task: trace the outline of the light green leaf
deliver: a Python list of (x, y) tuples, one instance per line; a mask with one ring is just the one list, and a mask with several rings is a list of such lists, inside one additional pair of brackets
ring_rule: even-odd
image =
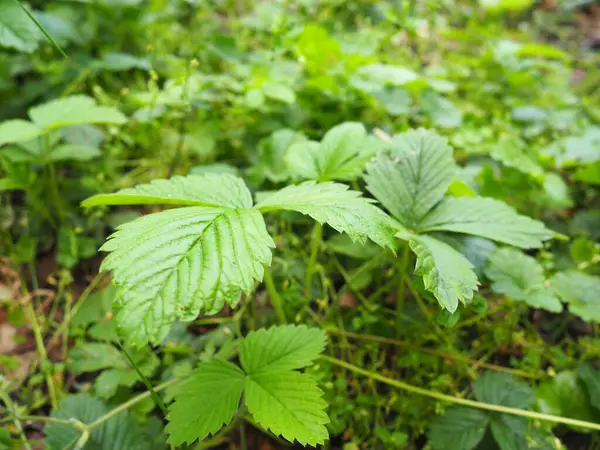
[(22, 8), (16, 0), (0, 0), (0, 46), (12, 48), (23, 52), (32, 53), (37, 47), (41, 34), (36, 25)]
[(324, 136), (320, 144), (312, 141), (297, 143), (291, 146), (286, 153), (285, 160), (289, 171), (297, 176), (320, 181), (343, 180), (352, 180), (359, 177), (366, 163), (378, 152), (382, 149), (382, 144), (372, 137), (368, 137), (365, 128), (362, 124), (354, 122), (346, 122), (332, 128)]
[(473, 384), (474, 394), (478, 401), (489, 403), (520, 409), (526, 409), (532, 404), (535, 398), (534, 393), (527, 383), (510, 374), (487, 371), (482, 374)]
[(533, 257), (525, 255), (521, 251), (511, 248), (502, 248), (494, 251), (489, 258), (487, 267), (485, 271), (486, 276), (493, 281), (491, 288), (496, 293), (507, 295), (515, 300), (522, 301), (535, 308), (540, 308), (557, 313), (562, 311), (562, 304), (545, 285), (546, 280), (542, 266)]
[[(32, 123), (21, 119), (13, 119), (15, 120), (10, 120), (0, 123), (0, 146), (10, 143), (24, 142), (29, 141), (43, 134), (43, 129)], [(0, 0), (0, 1), (8, 1), (6, 0)]]
[(561, 272), (554, 275), (550, 281), (552, 288), (562, 300), (569, 304), (569, 311), (573, 314), (578, 316), (584, 320), (590, 322), (600, 322), (600, 277), (594, 276), (575, 270), (571, 270), (566, 272)]
[(467, 304), (472, 300), (473, 294), (478, 288), (478, 282), (471, 263), (462, 255), (447, 244), (432, 237), (426, 236), (414, 236), (410, 241), (410, 246), (417, 256), (417, 261), (414, 273), (423, 276), (425, 288), (434, 294), (441, 306), (451, 312), (456, 311), (459, 303)]
[(312, 445), (323, 444), (328, 437), (327, 429), (323, 426), (329, 422), (325, 409), (327, 405), (323, 399), (321, 390), (317, 387), (316, 383), (309, 375), (293, 371), (279, 372), (261, 372), (246, 376), (245, 387), (245, 401), (248, 409), (256, 422), (276, 435), (281, 436), (290, 441), (296, 440), (303, 445)]
[(447, 409), (443, 416), (434, 419), (427, 433), (429, 444), (433, 450), (470, 450), (475, 448), (483, 438), (487, 428), (489, 421), (488, 415), (484, 412), (473, 408), (458, 406)]
[(70, 370), (76, 373), (92, 372), (108, 368), (127, 369), (129, 366), (128, 362), (118, 349), (109, 344), (99, 343), (92, 343), (88, 342), (79, 344), (72, 349), (69, 353), (69, 361), (68, 366)]
[(534, 176), (542, 176), (543, 170), (534, 157), (527, 153), (526, 148), (526, 144), (520, 139), (514, 135), (502, 135), (499, 139), (490, 149), (490, 155), (496, 160), (504, 164), (505, 166), (514, 168), (523, 173)]
[(270, 180), (277, 183), (286, 180), (290, 177), (290, 172), (284, 159), (290, 147), (296, 143), (306, 142), (307, 138), (303, 134), (290, 129), (280, 129), (271, 134), (268, 138), (261, 140), (258, 149), (258, 164), (251, 169), (252, 173), (257, 173), (261, 177), (265, 177)]
[(408, 228), (415, 228), (422, 218), (442, 199), (456, 172), (456, 165), (452, 156), (452, 149), (448, 145), (446, 139), (429, 130), (420, 129), (394, 136), (393, 141), (393, 150), (391, 156), (381, 154), (367, 166), (367, 172), (364, 178), (367, 183), (367, 190), (372, 193), (377, 200), (389, 210), (392, 215)]
[(87, 207), (102, 205), (132, 205), (147, 204), (208, 206), (236, 208), (250, 208), (252, 204), (251, 194), (241, 178), (227, 174), (206, 173), (202, 175), (178, 176), (168, 179), (160, 179), (131, 188), (123, 189), (113, 194), (102, 194), (94, 196), (82, 202), (82, 206)]
[(244, 386), (245, 376), (241, 369), (229, 362), (217, 359), (213, 359), (205, 363), (202, 363), (177, 390), (174, 403), (169, 406), (168, 424), (166, 429), (170, 436), (169, 442), (174, 445), (180, 445), (186, 442), (190, 443), (198, 439), (203, 439), (210, 434), (215, 434), (224, 425), (230, 423), (239, 406), (240, 400)]
[(246, 373), (251, 374), (268, 371), (283, 371), (303, 368), (311, 364), (324, 349), (326, 342), (326, 335), (323, 330), (315, 328), (309, 328), (304, 325), (288, 325), (286, 326), (272, 327), (268, 329), (261, 329), (255, 332), (251, 332), (243, 341), (240, 348), (240, 359), (242, 366)]
[(394, 236), (395, 232), (391, 224), (391, 219), (371, 203), (372, 201), (362, 197), (360, 192), (349, 190), (347, 185), (332, 182), (320, 183), (308, 181), (297, 185), (291, 185), (267, 196), (254, 207), (264, 212), (279, 210), (289, 210), (296, 211), (309, 216), (321, 223), (326, 223), (339, 232), (347, 233), (353, 240), (362, 243), (368, 238), (382, 247), (395, 248)]
[(87, 161), (100, 156), (102, 152), (97, 148), (85, 145), (73, 144), (63, 144), (52, 149), (49, 158), (53, 161), (65, 161), (70, 160), (83, 161)]
[[(150, 448), (136, 422), (131, 419), (127, 412), (123, 411), (104, 422), (92, 430), (90, 435), (85, 444), (80, 449), (85, 450), (146, 450)], [(58, 409), (52, 413), (52, 417), (63, 419), (74, 419), (86, 424), (90, 424), (109, 412), (109, 408), (101, 401), (91, 397), (87, 394), (80, 394), (66, 396), (60, 404)], [(50, 450), (63, 450), (70, 447), (81, 438), (81, 431), (70, 425), (49, 422), (45, 428), (46, 444)]]
[(119, 227), (101, 249), (110, 253), (103, 262), (102, 269), (113, 271), (113, 282), (119, 287), (114, 306), (120, 328), (125, 331), (131, 345), (140, 345), (148, 342), (159, 343), (165, 336), (175, 319), (193, 320), (202, 310), (211, 315), (221, 310), (226, 302), (233, 306), (239, 298), (241, 291), (250, 292), (254, 287), (255, 282), (262, 280), (265, 264), (270, 265), (273, 242), (266, 229), (262, 215), (255, 209), (235, 209), (204, 207), (189, 207), (170, 210), (145, 216)]
[(557, 167), (570, 166), (581, 164), (589, 164), (600, 160), (600, 127), (594, 126), (590, 126), (582, 136), (569, 136), (553, 143), (541, 150), (542, 154), (553, 158)]
[(70, 97), (60, 98), (30, 109), (29, 116), (34, 123), (47, 131), (59, 128), (77, 125), (88, 124), (122, 124), (127, 122), (127, 118), (117, 109), (113, 107), (107, 107), (97, 106), (96, 102), (93, 98), (82, 95), (76, 95)]
[(496, 249), (496, 245), (491, 241), (487, 239), (473, 236), (455, 233), (433, 233), (434, 237), (448, 244), (468, 259), (474, 267), (475, 272), (479, 278), (482, 275), (490, 254)]
[(582, 364), (578, 370), (578, 376), (581, 381), (585, 384), (588, 395), (589, 400), (592, 405), (596, 410), (600, 411), (600, 372), (596, 370), (589, 364)]
[(472, 197), (465, 197), (455, 198), (449, 197), (444, 200), (422, 219), (418, 226), (419, 232), (444, 231), (450, 231), (475, 235), (523, 248), (537, 248), (542, 246), (542, 242), (551, 237), (551, 232), (545, 227), (543, 223), (525, 216), (520, 215), (512, 208), (506, 204), (492, 198)]
[(289, 87), (280, 83), (267, 81), (260, 87), (265, 96), (272, 99), (280, 101), (287, 104), (291, 104), (296, 101), (296, 97), (294, 91)]

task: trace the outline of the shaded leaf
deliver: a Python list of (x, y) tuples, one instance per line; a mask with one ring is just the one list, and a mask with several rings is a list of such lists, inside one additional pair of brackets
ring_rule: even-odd
[(427, 433), (429, 444), (434, 450), (470, 450), (475, 448), (483, 438), (487, 428), (489, 421), (488, 415), (484, 412), (473, 408), (458, 406), (449, 408), (441, 417), (434, 419)]
[(551, 278), (550, 283), (552, 288), (562, 300), (569, 304), (569, 311), (573, 314), (578, 316), (584, 320), (590, 322), (600, 322), (600, 277), (590, 275), (580, 271), (570, 270), (571, 271), (561, 272), (556, 274)]

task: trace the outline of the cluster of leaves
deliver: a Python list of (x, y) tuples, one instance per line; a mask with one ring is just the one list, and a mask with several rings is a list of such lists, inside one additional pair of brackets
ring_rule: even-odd
[[(184, 446), (246, 420), (273, 436), (314, 446), (334, 438), (350, 449), (362, 447), (404, 448), (417, 443), (426, 429), (431, 448), (558, 448), (558, 438), (595, 442), (594, 434), (571, 433), (510, 415), (454, 406), (439, 417), (436, 402), (387, 389), (323, 362), (302, 372), (326, 345), (323, 329), (354, 335), (331, 343), (332, 355), (425, 388), (454, 394), (471, 385), (476, 401), (598, 422), (598, 324), (600, 320), (600, 143), (597, 74), (579, 45), (581, 28), (573, 25), (575, 7), (561, 4), (555, 12), (540, 6), (526, 15), (532, 1), (412, 2), (362, 1), (156, 2), (147, 7), (139, 0), (51, 3), (0, 1), (0, 229), (0, 254), (7, 255), (37, 309), (41, 342), (54, 347), (57, 335), (68, 337), (60, 357), (42, 358), (40, 371), (8, 386), (17, 407), (5, 404), (9, 418), (50, 413), (75, 425), (53, 422), (44, 429), (48, 447), (120, 448)], [(100, 262), (95, 250), (104, 243), (103, 271), (110, 271), (113, 285), (72, 303)], [(509, 375), (475, 373), (483, 357), (544, 379), (531, 388)], [(32, 319), (0, 288), (0, 312), (18, 329)], [(138, 402), (138, 389), (174, 380), (178, 382)], [(1, 371), (9, 375), (22, 359), (11, 354), (0, 356)], [(22, 442), (17, 428), (0, 429), (0, 448), (13, 437)], [(56, 290), (56, 299), (48, 304), (38, 298), (38, 287)], [(270, 327), (276, 317), (314, 326)], [(134, 400), (128, 411), (110, 417), (112, 407)], [(394, 352), (380, 341), (397, 343), (412, 350)], [(48, 259), (58, 265), (46, 279)], [(371, 341), (349, 346), (356, 335)], [(546, 35), (556, 46), (533, 39)], [(38, 429), (23, 419), (26, 432)]]

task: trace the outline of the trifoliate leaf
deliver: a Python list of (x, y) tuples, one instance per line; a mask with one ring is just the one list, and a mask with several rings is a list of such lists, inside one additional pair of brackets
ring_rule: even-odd
[(417, 227), (420, 232), (443, 231), (450, 231), (475, 235), (523, 248), (537, 248), (542, 246), (542, 242), (551, 237), (551, 232), (545, 227), (543, 223), (525, 216), (519, 215), (513, 208), (502, 202), (491, 198), (471, 197), (463, 197), (457, 198), (447, 197), (421, 220)]
[(452, 156), (452, 150), (448, 145), (446, 139), (429, 130), (420, 129), (394, 136), (393, 141), (393, 150), (390, 156), (381, 154), (367, 166), (367, 172), (364, 178), (367, 183), (367, 190), (397, 219), (405, 226), (409, 228), (415, 228), (424, 216), (442, 199), (456, 172), (456, 165)]
[(525, 255), (521, 251), (511, 248), (502, 248), (494, 251), (489, 258), (487, 267), (485, 271), (486, 276), (493, 281), (491, 288), (496, 293), (505, 295), (515, 300), (522, 301), (535, 308), (541, 308), (553, 312), (561, 312), (563, 308), (561, 303), (545, 285), (546, 280), (542, 266), (533, 257)]
[(456, 311), (459, 303), (467, 304), (472, 300), (473, 294), (478, 288), (478, 282), (471, 263), (462, 255), (447, 244), (432, 237), (423, 235), (424, 236), (414, 236), (410, 241), (410, 246), (417, 256), (417, 261), (414, 273), (423, 276), (425, 288), (434, 294), (441, 306), (451, 312)]
[(203, 439), (210, 434), (214, 434), (231, 421), (238, 408), (244, 385), (245, 376), (241, 369), (229, 362), (217, 359), (213, 359), (205, 363), (202, 363), (177, 390), (174, 403), (170, 405), (168, 417), (169, 422), (166, 428), (170, 436), (169, 440), (172, 445), (180, 445), (186, 442), (190, 443), (198, 439)]
[(459, 406), (455, 406), (447, 409), (442, 416), (434, 419), (427, 433), (429, 444), (433, 450), (470, 450), (475, 448), (484, 437), (489, 421), (488, 415), (484, 412), (478, 409)]
[(362, 197), (360, 192), (349, 190), (347, 185), (331, 182), (319, 183), (308, 181), (297, 185), (291, 185), (267, 196), (255, 206), (264, 212), (278, 210), (293, 210), (309, 216), (321, 223), (326, 223), (339, 232), (347, 233), (353, 240), (363, 243), (368, 238), (382, 247), (395, 248), (394, 236), (395, 232), (391, 224), (391, 219), (371, 203), (371, 201)]
[(16, 0), (0, 0), (0, 46), (12, 48), (23, 52), (32, 53), (37, 47), (41, 34), (33, 21), (28, 16)]
[(49, 130), (76, 125), (89, 124), (124, 124), (128, 119), (117, 109), (113, 107), (108, 107), (98, 106), (93, 98), (82, 95), (76, 95), (70, 97), (60, 98), (30, 109), (29, 116), (34, 123), (45, 130)]
[(285, 157), (286, 164), (290, 172), (304, 178), (320, 181), (343, 180), (352, 180), (359, 177), (365, 165), (375, 154), (381, 150), (382, 146), (375, 138), (368, 137), (364, 125), (352, 122), (347, 122), (334, 127), (326, 133), (320, 144), (311, 141), (296, 143), (289, 148)]
[(596, 408), (596, 410), (600, 411), (600, 372), (596, 370), (589, 364), (582, 364), (578, 370), (578, 377), (585, 385), (590, 403)]
[(15, 120), (10, 120), (0, 123), (0, 146), (10, 143), (23, 142), (29, 141), (39, 136), (43, 133), (43, 129), (32, 123), (21, 119), (13, 119)]
[[(123, 411), (103, 423), (92, 430), (85, 444), (79, 448), (83, 450), (146, 450), (153, 447), (148, 445), (143, 438), (142, 432), (137, 425), (129, 416), (127, 412)], [(87, 394), (80, 394), (66, 396), (60, 404), (58, 409), (52, 413), (52, 417), (63, 419), (75, 419), (84, 424), (90, 424), (109, 412), (109, 408), (101, 401), (91, 397)], [(70, 425), (50, 422), (45, 428), (46, 444), (50, 450), (61, 450), (72, 447), (81, 437), (82, 432)]]
[(303, 445), (312, 445), (323, 444), (328, 437), (327, 429), (323, 426), (329, 422), (325, 409), (328, 404), (321, 398), (323, 394), (314, 381), (309, 375), (293, 371), (275, 372), (261, 372), (247, 376), (245, 382), (245, 401), (248, 409), (256, 422), (276, 435), (281, 436), (290, 441), (296, 440)]
[(243, 341), (240, 348), (240, 360), (245, 373), (252, 374), (262, 371), (281, 371), (299, 369), (309, 365), (324, 349), (326, 342), (326, 333), (318, 328), (309, 328), (304, 325), (288, 325), (286, 326), (272, 327), (268, 329), (263, 329), (250, 333)]
[(569, 311), (573, 314), (578, 316), (585, 321), (592, 322), (600, 322), (600, 277), (595, 276), (574, 270), (555, 274), (550, 281), (552, 288), (562, 300), (569, 304)]
[(200, 311), (213, 314), (221, 310), (225, 303), (233, 305), (239, 298), (241, 291), (250, 292), (254, 287), (254, 282), (262, 280), (264, 264), (270, 265), (273, 242), (266, 229), (263, 217), (257, 209), (229, 209), (197, 206), (170, 210), (145, 216), (121, 226), (102, 247), (103, 251), (111, 252), (102, 263), (102, 270), (112, 270), (113, 280), (118, 288), (115, 306), (119, 327), (125, 331), (131, 345), (141, 345), (147, 342), (159, 343), (165, 336), (171, 324), (178, 318), (190, 320), (196, 317)]
[(207, 173), (202, 175), (178, 176), (168, 179), (160, 179), (131, 188), (124, 189), (112, 194), (102, 194), (94, 196), (82, 202), (82, 206), (87, 207), (102, 205), (131, 205), (148, 204), (206, 206), (215, 206), (233, 208), (250, 208), (252, 204), (252, 195), (241, 178), (226, 174)]
[(511, 374), (486, 371), (473, 384), (473, 389), (475, 397), (480, 401), (514, 408), (525, 409), (529, 407), (533, 402), (535, 398), (534, 393), (528, 384), (518, 379)]

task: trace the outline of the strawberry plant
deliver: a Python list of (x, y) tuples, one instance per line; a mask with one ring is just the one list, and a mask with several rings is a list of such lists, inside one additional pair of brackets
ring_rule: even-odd
[(590, 2), (473, 1), (222, 1), (214, 2), (114, 0), (59, 2), (0, 0), (0, 387), (0, 449), (267, 449), (288, 447), (418, 449), (595, 449), (600, 437), (600, 289), (599, 100), (594, 28), (595, 9)]

